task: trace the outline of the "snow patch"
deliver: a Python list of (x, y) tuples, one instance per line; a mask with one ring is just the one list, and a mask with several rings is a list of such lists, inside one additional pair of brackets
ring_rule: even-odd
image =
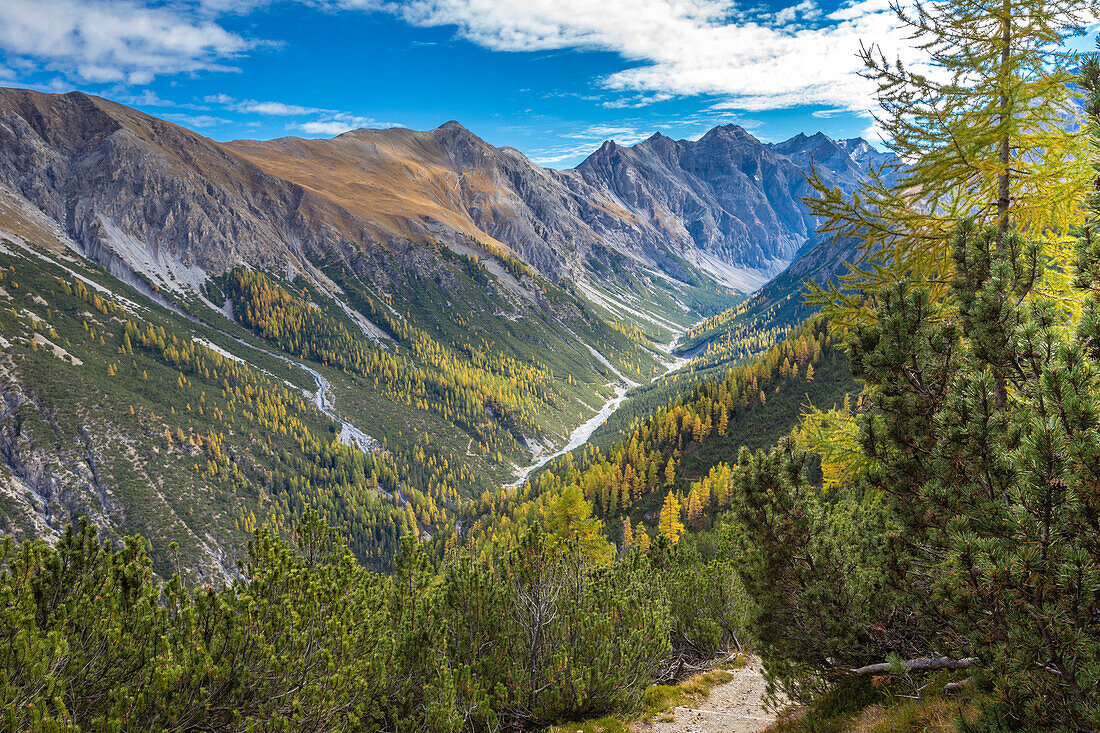
[(239, 363), (245, 363), (242, 358), (231, 353), (214, 343), (203, 337), (197, 336), (193, 336), (193, 341), (211, 350), (216, 352), (226, 358)]

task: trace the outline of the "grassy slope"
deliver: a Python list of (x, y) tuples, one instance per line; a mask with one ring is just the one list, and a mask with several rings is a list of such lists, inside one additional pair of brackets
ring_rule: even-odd
[(952, 694), (943, 694), (943, 685), (964, 679), (965, 674), (958, 672), (941, 672), (916, 678), (885, 676), (875, 679), (853, 678), (837, 685), (806, 706), (793, 706), (777, 721), (766, 729), (765, 733), (955, 733), (960, 729), (958, 722), (977, 723), (979, 708), (988, 702), (980, 692), (967, 688)]

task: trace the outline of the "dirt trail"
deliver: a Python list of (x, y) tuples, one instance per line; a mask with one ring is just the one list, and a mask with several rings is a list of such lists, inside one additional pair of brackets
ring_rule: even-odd
[(776, 719), (776, 715), (765, 710), (761, 698), (765, 691), (765, 684), (759, 659), (751, 658), (746, 666), (731, 671), (734, 676), (729, 682), (714, 687), (705, 701), (689, 706), (678, 706), (673, 710), (674, 721), (644, 721), (634, 725), (633, 730), (638, 733), (761, 733)]

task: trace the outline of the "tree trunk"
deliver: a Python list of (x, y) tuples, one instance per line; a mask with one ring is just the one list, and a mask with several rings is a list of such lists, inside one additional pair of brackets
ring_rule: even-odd
[(1000, 55), (1000, 83), (1001, 89), (999, 101), (1000, 113), (999, 121), (1001, 129), (1000, 134), (999, 160), (1001, 167), (998, 178), (997, 223), (997, 243), (999, 247), (1009, 229), (1009, 219), (1011, 172), (1010, 167), (1011, 152), (1009, 128), (1009, 120), (1011, 113), (1009, 107), (1010, 101), (1006, 78), (1011, 57), (1012, 29), (1012, 17), (1010, 0), (1002, 0), (1002, 30), (1001, 37), (1002, 47)]

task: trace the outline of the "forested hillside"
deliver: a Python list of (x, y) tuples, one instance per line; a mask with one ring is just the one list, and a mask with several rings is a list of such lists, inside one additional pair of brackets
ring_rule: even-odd
[(806, 296), (812, 286), (825, 286), (832, 278), (847, 274), (858, 265), (860, 254), (853, 239), (811, 239), (788, 268), (746, 299), (695, 324), (684, 332), (676, 343), (676, 353), (688, 360), (684, 367), (632, 390), (624, 403), (597, 431), (591, 442), (605, 448), (629, 434), (632, 423), (648, 416), (671, 400), (702, 382), (721, 378), (732, 367), (760, 357), (772, 346), (786, 337), (820, 309), (820, 303), (808, 303)]
[[(774, 150), (739, 128), (725, 126), (699, 142), (654, 140), (631, 149), (611, 145), (580, 172), (542, 170), (515, 150), (495, 148), (454, 122), (429, 131), (362, 129), (331, 140), (218, 141), (97, 96), (4, 89), (0, 98), (0, 255), (17, 282), (0, 300), (15, 310), (2, 329), (5, 409), (0, 415), (2, 527), (13, 536), (57, 538), (67, 524), (87, 515), (113, 541), (133, 531), (150, 538), (157, 574), (169, 572), (168, 544), (186, 537), (179, 566), (199, 577), (223, 580), (234, 574), (244, 532), (269, 522), (286, 532), (303, 508), (294, 496), (316, 493), (318, 507), (370, 567), (389, 568), (400, 535), (447, 536), (465, 501), (520, 479), (530, 467), (567, 445), (574, 431), (630, 387), (647, 384), (675, 363), (669, 352), (680, 332), (745, 298), (730, 282), (759, 282), (804, 239), (806, 207), (795, 199), (819, 148), (830, 180), (849, 191), (865, 173), (864, 157), (823, 135)], [(240, 407), (218, 357), (272, 405), (246, 408), (225, 431), (212, 423), (206, 401), (220, 398), (215, 416)], [(692, 192), (619, 191), (618, 163), (661, 172), (668, 186), (693, 186)], [(82, 280), (111, 313), (85, 316), (58, 281)], [(217, 436), (219, 468), (182, 473), (181, 434), (192, 465), (212, 430)], [(44, 323), (67, 340), (41, 352), (32, 329)], [(168, 450), (152, 439), (151, 416), (175, 441)], [(280, 420), (299, 420), (312, 437), (284, 435)], [(766, 184), (736, 166), (748, 159), (769, 173)], [(728, 212), (777, 223), (774, 228), (747, 227)], [(715, 376), (753, 349), (710, 364)], [(119, 390), (102, 390), (100, 372), (109, 367)], [(681, 160), (653, 158), (656, 148), (676, 150)], [(766, 348), (774, 334), (744, 340)], [(129, 387), (149, 382), (138, 400)]]
[[(630, 427), (628, 435), (605, 450), (595, 445), (556, 460), (540, 476), (519, 488), (484, 494), (479, 501), (469, 504), (472, 523), (464, 539), (473, 546), (514, 534), (538, 520), (559, 497), (575, 493), (591, 504), (593, 513), (606, 522), (609, 534), (625, 552), (631, 545), (649, 546), (652, 535), (663, 533), (674, 543), (680, 534), (662, 531), (658, 523), (683, 509), (692, 529), (706, 528), (730, 506), (729, 463), (734, 462), (743, 446), (753, 450), (770, 447), (790, 431), (804, 412), (815, 405), (826, 409), (841, 405), (856, 387), (846, 355), (834, 345), (824, 320), (816, 318), (767, 351), (762, 357), (728, 371), (722, 379), (705, 381)], [(665, 514), (665, 506), (678, 507)]]

